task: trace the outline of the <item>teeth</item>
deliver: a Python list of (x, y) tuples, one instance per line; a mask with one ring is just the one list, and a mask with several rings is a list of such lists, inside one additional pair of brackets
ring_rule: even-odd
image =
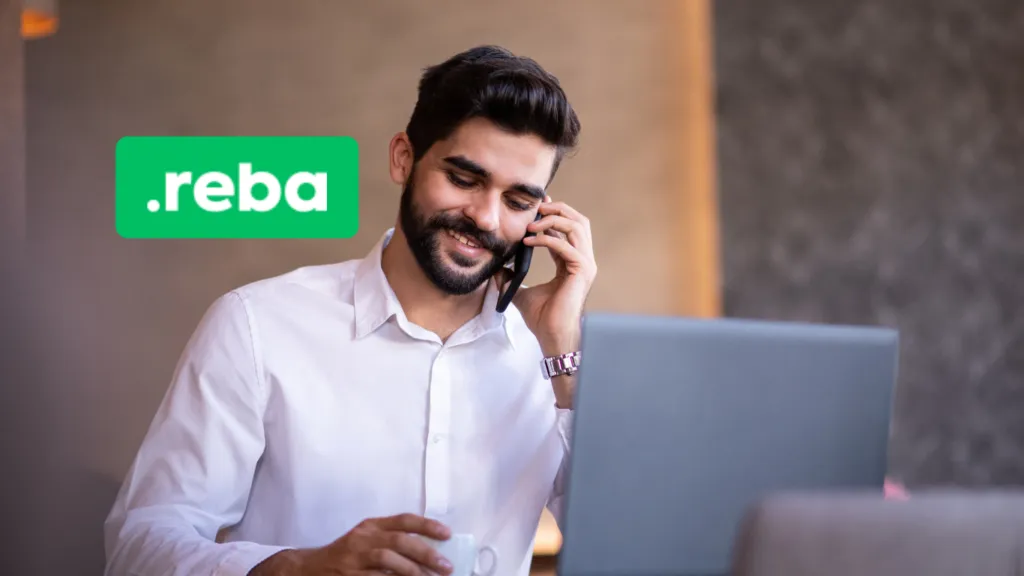
[(449, 230), (449, 234), (460, 242), (468, 246), (476, 248), (478, 246), (467, 238), (461, 234), (450, 231)]

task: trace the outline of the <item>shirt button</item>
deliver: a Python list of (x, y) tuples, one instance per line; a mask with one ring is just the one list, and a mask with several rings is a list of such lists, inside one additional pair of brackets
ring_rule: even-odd
[(435, 434), (432, 439), (433, 443), (437, 443), (441, 442), (443, 438), (443, 434)]

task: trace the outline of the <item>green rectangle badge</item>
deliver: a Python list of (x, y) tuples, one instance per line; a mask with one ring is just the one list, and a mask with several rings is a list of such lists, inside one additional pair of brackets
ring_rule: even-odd
[(124, 137), (116, 146), (115, 219), (117, 232), (124, 238), (248, 238), (351, 238), (357, 233), (359, 221), (359, 167), (358, 146), (354, 138), (342, 136), (280, 137)]

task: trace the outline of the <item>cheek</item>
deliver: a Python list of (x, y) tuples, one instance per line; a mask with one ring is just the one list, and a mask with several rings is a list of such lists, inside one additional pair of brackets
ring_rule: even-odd
[(504, 240), (510, 244), (514, 244), (520, 242), (527, 232), (526, 228), (527, 224), (526, 222), (520, 222), (516, 221), (509, 224), (503, 231)]
[(418, 184), (417, 193), (417, 199), (422, 206), (432, 212), (448, 211), (462, 208), (467, 198), (467, 191), (463, 190), (452, 184), (444, 173), (431, 173)]

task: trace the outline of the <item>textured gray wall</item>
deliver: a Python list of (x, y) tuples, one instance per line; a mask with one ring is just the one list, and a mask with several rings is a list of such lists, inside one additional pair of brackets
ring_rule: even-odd
[[(52, 39), (27, 45), (29, 216), (34, 253), (42, 273), (35, 295), (41, 310), (48, 364), (45, 394), (52, 410), (46, 417), (49, 468), (37, 476), (47, 496), (39, 511), (51, 529), (33, 540), (46, 574), (91, 574), (103, 567), (101, 523), (167, 385), (177, 357), (203, 311), (216, 296), (240, 284), (300, 266), (362, 256), (394, 220), (400, 192), (387, 177), (387, 144), (409, 119), (420, 70), (476, 43), (493, 42), (534, 57), (560, 77), (582, 118), (582, 149), (560, 169), (551, 193), (591, 216), (601, 271), (590, 304), (603, 309), (657, 313), (676, 312), (693, 280), (678, 276), (671, 224), (681, 181), (674, 166), (678, 94), (665, 85), (680, 86), (674, 2), (534, 1), (509, 3), (445, 2), (443, 9), (415, 0), (381, 2), (248, 0), (75, 0), (61, 3), (62, 27)], [(360, 142), (362, 226), (357, 238), (341, 241), (129, 241), (117, 237), (114, 226), (114, 147), (122, 135), (314, 134), (350, 134)], [(548, 257), (535, 259), (534, 281), (552, 272)]]
[(892, 471), (910, 484), (1016, 484), (1024, 482), (1024, 4), (1016, 0), (918, 0), (845, 2), (813, 0), (721, 0), (716, 3), (716, 58), (719, 155), (726, 315), (892, 325), (902, 331), (902, 361), (891, 454)]

